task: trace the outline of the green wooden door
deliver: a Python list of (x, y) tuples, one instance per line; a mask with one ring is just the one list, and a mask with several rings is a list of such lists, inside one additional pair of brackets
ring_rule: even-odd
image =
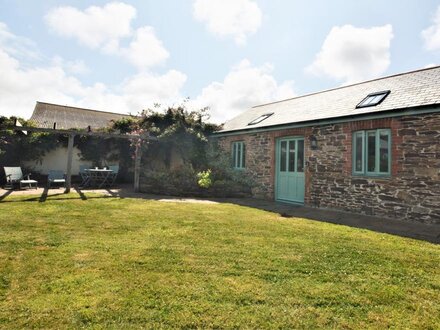
[(304, 203), (305, 180), (304, 169), (304, 138), (285, 138), (277, 140), (277, 150), (276, 155), (277, 159), (276, 164), (276, 200), (299, 203)]

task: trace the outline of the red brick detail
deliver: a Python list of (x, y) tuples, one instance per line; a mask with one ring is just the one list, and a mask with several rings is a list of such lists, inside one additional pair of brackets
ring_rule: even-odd
[[(230, 151), (230, 142), (235, 141), (245, 141), (247, 172), (253, 176), (259, 184), (259, 188), (255, 190), (255, 196), (270, 199), (274, 199), (275, 183), (275, 147), (277, 139), (283, 137), (304, 137), (306, 166), (305, 173), (305, 204), (310, 206), (331, 208), (368, 214), (432, 223), (440, 223), (440, 113), (391, 118), (367, 120), (328, 125), (318, 125), (306, 128), (286, 129), (246, 134), (219, 138), (225, 149)], [(352, 176), (352, 136), (354, 131), (380, 129), (391, 129), (392, 146), (391, 155), (392, 159), (391, 176), (386, 178)], [(319, 144), (317, 150), (311, 150), (309, 141), (312, 134)]]
[(402, 168), (401, 166), (402, 154), (401, 150), (399, 148), (402, 142), (402, 137), (397, 133), (402, 126), (399, 118), (386, 118), (382, 119), (379, 119), (351, 122), (343, 124), (343, 130), (347, 135), (348, 137), (345, 143), (347, 147), (345, 156), (346, 162), (344, 168), (345, 175), (352, 175), (352, 155), (353, 151), (352, 146), (352, 137), (354, 132), (362, 130), (387, 129), (391, 129), (391, 137), (392, 141), (391, 146), (392, 147), (391, 154), (392, 163), (391, 172), (392, 176), (398, 175)]

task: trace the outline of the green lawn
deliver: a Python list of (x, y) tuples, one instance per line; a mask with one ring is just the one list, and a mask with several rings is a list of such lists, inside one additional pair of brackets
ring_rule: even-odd
[(424, 242), (335, 225), (294, 218), (282, 218), (276, 214), (229, 204), (217, 205), (172, 203), (130, 199), (104, 198), (97, 195), (87, 195), (88, 200), (81, 200), (75, 193), (68, 196), (49, 197), (44, 204), (28, 197), (8, 197), (0, 205), (0, 328), (315, 328), (409, 328), (440, 329), (440, 246)]

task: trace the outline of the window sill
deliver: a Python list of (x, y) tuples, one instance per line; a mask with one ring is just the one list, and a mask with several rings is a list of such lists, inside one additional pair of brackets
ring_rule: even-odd
[(379, 179), (388, 180), (392, 179), (392, 178), (391, 174), (376, 175), (370, 174), (358, 174), (352, 173), (352, 177), (357, 178), (374, 179)]

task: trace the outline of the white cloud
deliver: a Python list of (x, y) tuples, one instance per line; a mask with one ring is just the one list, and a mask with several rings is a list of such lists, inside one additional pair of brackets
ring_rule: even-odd
[[(72, 75), (76, 67), (82, 68), (84, 62), (78, 61), (67, 61), (59, 57), (55, 57), (48, 66), (35, 66), (28, 68), (22, 65), (21, 61), (0, 48), (0, 115), (17, 115), (27, 118), (31, 116), (36, 101), (42, 101), (123, 113), (136, 113), (157, 103), (168, 105), (179, 103), (184, 99), (181, 91), (187, 79), (186, 75), (176, 70), (172, 70), (160, 75), (144, 71), (129, 77), (116, 86), (108, 86), (100, 82), (90, 85), (86, 85)], [(221, 82), (213, 82), (201, 91), (200, 95), (191, 102), (189, 106), (199, 108), (207, 106), (211, 107), (212, 121), (221, 122), (234, 116), (251, 106), (293, 96), (293, 82), (287, 81), (279, 84), (272, 75), (273, 67), (268, 64), (257, 67), (252, 65), (248, 60), (243, 60), (229, 72)]]
[(22, 37), (17, 36), (10, 32), (6, 24), (0, 21), (0, 49), (7, 53), (19, 58), (35, 60), (40, 58), (40, 55), (36, 49), (36, 44), (29, 39)]
[(133, 40), (127, 48), (122, 48), (118, 51), (122, 56), (126, 57), (128, 61), (140, 69), (151, 67), (164, 62), (169, 57), (169, 53), (163, 46), (162, 42), (156, 37), (154, 29), (151, 27), (144, 27), (137, 29)]
[(273, 67), (269, 63), (259, 67), (252, 66), (249, 60), (243, 60), (228, 73), (222, 82), (214, 82), (203, 89), (201, 94), (190, 104), (195, 107), (202, 107), (209, 106), (212, 120), (219, 123), (231, 118), (242, 112), (252, 106), (264, 103), (287, 98), (294, 96), (293, 85), (293, 81), (288, 81), (278, 84), (272, 75)]
[[(30, 68), (14, 55), (15, 51), (13, 46), (4, 41), (0, 46), (0, 115), (17, 115), (28, 119), (31, 115), (36, 101), (55, 103), (123, 113), (136, 113), (158, 102), (165, 106), (181, 103), (184, 98), (181, 91), (188, 77), (180, 71), (170, 70), (162, 74), (155, 74), (145, 70), (127, 78), (117, 85), (109, 86), (99, 82), (87, 86), (72, 74), (84, 73), (87, 69), (82, 61), (67, 61), (60, 57), (53, 58), (48, 65), (34, 65)], [(248, 60), (244, 60), (232, 68), (222, 81), (209, 83), (189, 105), (193, 108), (211, 107), (212, 120), (216, 122), (222, 122), (255, 105), (294, 96), (292, 80), (278, 83), (273, 76), (273, 69), (272, 65), (253, 66)], [(3, 32), (10, 33), (10, 40), (17, 38), (5, 28)], [(4, 50), (10, 49), (9, 53)]]
[(31, 69), (23, 68), (18, 60), (10, 56), (5, 52), (0, 49), (0, 70), (2, 73), (0, 76), (0, 113), (3, 115), (15, 115), (29, 117), (32, 112), (36, 100), (47, 100), (45, 101), (55, 100), (60, 104), (73, 103), (76, 97), (80, 97), (88, 89), (94, 89), (85, 87), (75, 78), (67, 76), (63, 69), (59, 66), (39, 67)]
[(431, 50), (440, 50), (440, 6), (439, 6), (433, 19), (433, 24), (429, 27), (426, 29), (422, 31), (422, 36), (425, 41), (425, 45), (426, 49)]
[(359, 28), (349, 25), (345, 25), (340, 27), (333, 27), (324, 42), (320, 51), (316, 56), (314, 62), (305, 70), (318, 75), (325, 75), (342, 81), (346, 84), (374, 78), (384, 73), (390, 65), (390, 44), (393, 37), (392, 25), (386, 25), (378, 27), (364, 28)]
[[(82, 11), (70, 6), (64, 7), (58, 7), (49, 11), (45, 18), (48, 25), (52, 31), (59, 35), (64, 37), (77, 39), (82, 44), (93, 49), (98, 49), (106, 54), (120, 56), (124, 58), (139, 69), (146, 69), (162, 63), (169, 57), (169, 53), (164, 47), (162, 43), (157, 37), (153, 28), (148, 26), (141, 27), (133, 31), (132, 26), (132, 21), (136, 16), (136, 9), (130, 5), (119, 2), (113, 2), (107, 4), (102, 7), (93, 6), (89, 7)], [(120, 45), (121, 41), (130, 38), (132, 38), (127, 48)]]
[(438, 66), (438, 64), (434, 63), (430, 63), (426, 65), (425, 64), (424, 68), (432, 68)]
[(210, 32), (221, 37), (233, 37), (237, 44), (244, 44), (248, 35), (253, 34), (257, 31), (261, 24), (262, 18), (262, 13), (260, 8), (255, 2), (248, 0), (195, 0), (193, 4), (193, 12), (194, 16), (197, 20), (205, 23)]
[(53, 8), (45, 17), (46, 22), (52, 30), (54, 32), (62, 36), (75, 38), (81, 43), (91, 48), (113, 48), (114, 44), (118, 44), (119, 39), (131, 35), (131, 21), (136, 17), (136, 9), (129, 5), (118, 2), (111, 2), (102, 7), (93, 6), (89, 7), (82, 11), (70, 6)]
[(52, 61), (53, 66), (57, 66), (61, 67), (67, 72), (76, 75), (84, 75), (89, 73), (91, 69), (87, 66), (83, 60), (78, 60), (68, 61), (59, 56), (55, 56)]
[[(150, 73), (142, 72), (128, 78), (116, 86), (107, 86), (101, 83), (96, 83), (92, 85), (85, 85), (78, 79), (68, 73), (84, 69), (82, 61), (66, 61), (56, 56), (47, 66), (39, 66), (35, 65), (31, 68), (22, 65), (22, 61), (10, 54), (16, 53), (11, 45), (0, 41), (0, 115), (7, 116), (13, 115), (30, 118), (36, 101), (42, 101), (97, 109), (122, 113), (136, 113), (156, 103), (171, 104), (183, 99), (180, 92), (186, 80), (186, 75), (176, 70), (171, 70), (161, 75), (157, 75)], [(3, 26), (3, 32), (9, 33), (12, 41), (16, 37)]]
[(90, 71), (89, 67), (81, 60), (76, 60), (72, 61), (68, 61), (66, 64), (67, 68), (67, 70), (73, 74), (80, 74), (80, 75), (89, 73)]
[(102, 84), (99, 91), (92, 90), (83, 97), (77, 104), (84, 107), (92, 107), (109, 111), (124, 113), (137, 113), (142, 110), (151, 107), (156, 103), (167, 105), (180, 102), (183, 98), (181, 94), (181, 90), (187, 78), (185, 74), (175, 70), (171, 70), (162, 75), (156, 75), (148, 73), (140, 73), (126, 79), (118, 86), (110, 90)]

